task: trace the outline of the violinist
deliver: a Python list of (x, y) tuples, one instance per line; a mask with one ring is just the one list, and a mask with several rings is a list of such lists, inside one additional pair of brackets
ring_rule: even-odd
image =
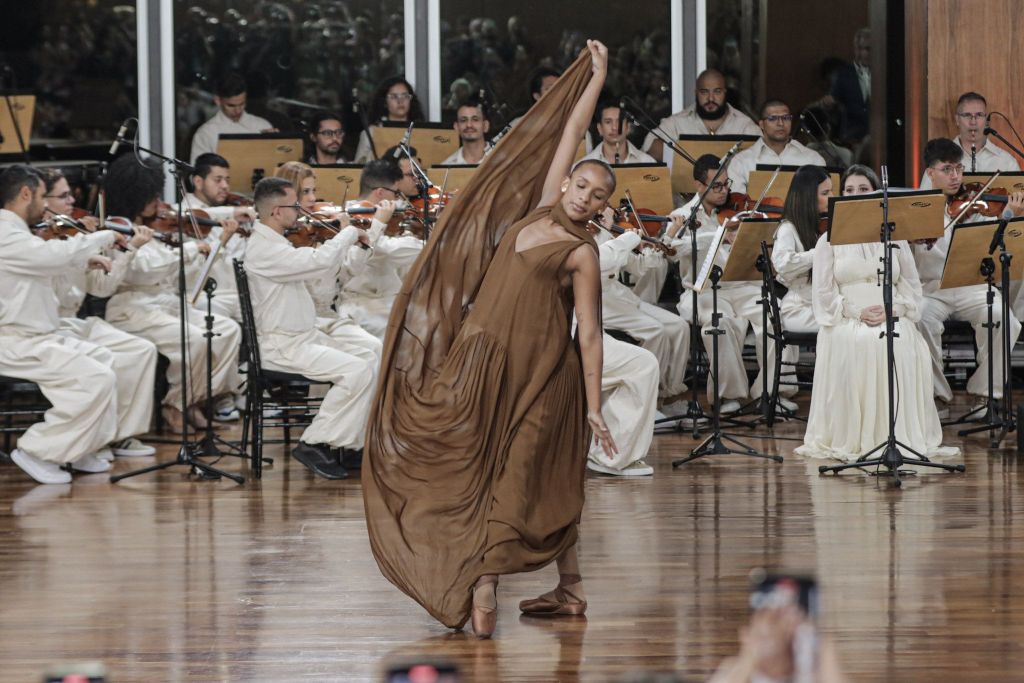
[[(416, 180), (416, 175), (413, 171), (411, 162), (408, 156), (404, 154), (397, 145), (387, 149), (381, 159), (388, 160), (397, 160), (397, 164), (403, 175), (396, 187), (402, 197), (409, 199), (419, 197), (420, 189)], [(422, 162), (418, 155), (418, 151), (413, 147), (408, 147), (408, 150), (418, 163), (422, 168)]]
[[(952, 141), (963, 150), (962, 164), (966, 172), (1019, 172), (1020, 168), (1015, 158), (1009, 153), (988, 140), (988, 136), (983, 134), (988, 122), (987, 100), (980, 94), (975, 92), (966, 92), (958, 98), (954, 123), (959, 134)], [(921, 181), (920, 189), (931, 189), (939, 187), (932, 184), (932, 180), (926, 169)]]
[(332, 112), (326, 111), (321, 111), (311, 118), (308, 124), (308, 134), (313, 151), (306, 161), (312, 166), (347, 163), (341, 152), (345, 137), (345, 130), (340, 116)]
[[(394, 76), (383, 81), (378, 87), (373, 96), (370, 107), (369, 122), (371, 126), (384, 121), (407, 123), (424, 121), (423, 109), (410, 83), (404, 77)], [(355, 157), (356, 163), (364, 163), (374, 157), (374, 149), (371, 143), (369, 130), (364, 130), (360, 135)], [(380, 153), (379, 149), (375, 152)]]
[(364, 266), (357, 271), (346, 263), (338, 308), (339, 313), (350, 316), (366, 331), (383, 340), (392, 305), (401, 288), (403, 278), (424, 247), (423, 239), (412, 234), (390, 235), (384, 233), (395, 207), (395, 201), (402, 196), (400, 189), (404, 176), (400, 165), (387, 158), (369, 162), (364, 168), (360, 181), (360, 196), (356, 203), (378, 207), (367, 231), (373, 251)]
[[(140, 225), (136, 233), (127, 242), (124, 249), (106, 249), (101, 252), (111, 268), (68, 268), (53, 278), (53, 286), (58, 299), (61, 334), (100, 347), (94, 358), (106, 355), (115, 374), (117, 389), (117, 420), (115, 437), (109, 447), (100, 452), (100, 458), (155, 456), (156, 450), (134, 438), (149, 431), (152, 417), (157, 350), (154, 344), (140, 337), (121, 331), (98, 316), (77, 317), (87, 294), (100, 298), (107, 298), (114, 294), (124, 277), (136, 251), (151, 239), (151, 229)], [(74, 208), (74, 199), (65, 176), (58, 169), (50, 169), (43, 174), (46, 190), (46, 208), (49, 215), (71, 216)], [(73, 236), (70, 240), (84, 240), (99, 225), (96, 217), (86, 216), (79, 219), (86, 231)]]
[[(641, 236), (636, 229), (626, 228), (615, 237), (607, 229), (596, 229), (595, 237), (599, 250), (602, 291), (602, 313), (604, 329), (621, 331), (636, 339), (640, 346), (654, 354), (659, 364), (659, 396), (663, 404), (674, 404), (686, 390), (684, 378), (689, 355), (689, 326), (678, 315), (641, 300), (634, 291), (619, 280), (619, 275), (627, 265), (634, 250), (642, 244)], [(601, 160), (587, 159), (578, 161), (573, 170), (589, 163), (605, 169), (614, 179), (614, 173), (610, 166)], [(606, 209), (599, 222), (604, 227), (610, 226), (613, 220), (611, 209)]]
[[(332, 337), (345, 352), (372, 363), (379, 362), (382, 349), (381, 341), (360, 327), (350, 315), (339, 313), (340, 280), (365, 269), (372, 252), (357, 245), (344, 251), (342, 257), (333, 263), (333, 267), (305, 280), (305, 285), (314, 303), (318, 329)], [(294, 161), (283, 164), (275, 173), (275, 177), (288, 181), (293, 187), (299, 189), (298, 204), (304, 212), (311, 212), (317, 205), (316, 177), (311, 167), (301, 162)], [(300, 211), (297, 215), (297, 223), (292, 225), (289, 229), (314, 229), (309, 215)], [(341, 214), (336, 217), (338, 228), (327, 227), (328, 241), (338, 231), (348, 226), (349, 218), (347, 214)], [(369, 248), (370, 240), (366, 230), (359, 230), (355, 232), (357, 242)]]
[(629, 142), (628, 137), (632, 126), (628, 120), (620, 120), (622, 113), (616, 102), (608, 101), (598, 105), (596, 112), (596, 130), (602, 142), (583, 158), (602, 160), (610, 164), (639, 164), (656, 163), (655, 158), (641, 151)]
[[(763, 318), (759, 284), (752, 282), (722, 282), (718, 293), (719, 329), (724, 333), (719, 336), (719, 375), (718, 390), (722, 400), (721, 412), (726, 415), (740, 409), (742, 401), (760, 396), (764, 374), (772, 375), (774, 367), (774, 340), (768, 339), (768, 359), (762, 358)], [(698, 265), (704, 261), (713, 236), (720, 226), (719, 212), (726, 202), (731, 184), (728, 169), (715, 177), (720, 165), (720, 158), (708, 153), (697, 159), (693, 173), (697, 195), (686, 205), (672, 212), (671, 216), (688, 217), (694, 205), (706, 190), (707, 194), (696, 215), (697, 225)], [(679, 230), (672, 242), (679, 256), (681, 277), (691, 283), (695, 277), (691, 270), (692, 235)], [(759, 374), (751, 385), (748, 380), (742, 353), (748, 329), (754, 332)], [(705, 335), (712, 329), (713, 302), (709, 291), (698, 296), (698, 320)], [(681, 294), (678, 309), (681, 315), (691, 319), (692, 294), (687, 291)], [(724, 263), (729, 247), (727, 242), (720, 249), (720, 266)], [(712, 401), (714, 383), (708, 382), (708, 400)], [(784, 400), (783, 405), (788, 409), (795, 409), (796, 405)], [(728, 242), (731, 232), (726, 232)], [(710, 345), (705, 347), (710, 354)]]
[(239, 73), (229, 73), (215, 84), (214, 102), (218, 108), (217, 113), (196, 130), (192, 139), (190, 159), (194, 165), (200, 154), (216, 152), (220, 134), (247, 134), (276, 132), (270, 121), (246, 112), (247, 90), (245, 79)]
[[(241, 340), (241, 328), (232, 320), (214, 313), (212, 348), (213, 380), (209, 389), (206, 382), (205, 312), (192, 306), (187, 307), (186, 330), (189, 374), (186, 387), (181, 385), (181, 365), (183, 358), (180, 340), (180, 307), (178, 293), (178, 250), (152, 239), (137, 249), (116, 294), (108, 302), (106, 320), (122, 331), (142, 337), (155, 344), (160, 354), (168, 358), (170, 362), (166, 375), (169, 389), (163, 400), (162, 415), (169, 430), (180, 433), (187, 428), (186, 423), (200, 430), (208, 425), (201, 409), (208, 390), (217, 398), (236, 393), (240, 382), (237, 366)], [(104, 184), (108, 213), (125, 216), (136, 226), (143, 225), (145, 219), (156, 217), (164, 181), (163, 168), (154, 160), (148, 159), (141, 163), (131, 154), (118, 157), (110, 166)], [(181, 247), (187, 264), (209, 255), (210, 245), (203, 241), (190, 239)], [(182, 393), (186, 396), (186, 414), (181, 413)], [(228, 411), (223, 419), (237, 418), (237, 411)]]
[[(993, 349), (988, 348), (987, 331), (983, 326), (987, 320), (987, 290), (985, 284), (948, 289), (939, 289), (949, 243), (953, 233), (955, 215), (951, 216), (947, 213), (944, 235), (936, 241), (914, 244), (914, 253), (922, 285), (924, 300), (919, 328), (928, 345), (932, 359), (934, 389), (940, 416), (948, 415), (948, 403), (952, 397), (952, 392), (943, 372), (943, 360), (941, 342), (945, 319), (969, 321), (974, 329), (977, 352), (977, 369), (968, 380), (967, 387), (968, 393), (977, 397), (987, 396), (988, 363), (992, 361), (994, 377), (1001, 377), (1003, 361), (1002, 345), (997, 343)], [(944, 138), (929, 140), (924, 150), (926, 173), (934, 188), (942, 190), (948, 204), (960, 192), (964, 167), (964, 150), (954, 141)], [(1008, 203), (1007, 208), (1016, 216), (1024, 210), (1024, 197), (1018, 195)], [(1011, 339), (1017, 339), (1021, 325), (1011, 312)], [(1002, 397), (1002, 383), (997, 380), (994, 384), (994, 394), (997, 399)], [(979, 214), (963, 218), (967, 222), (985, 219)], [(996, 291), (994, 305), (998, 311), (1000, 304), (1000, 293)]]
[(473, 99), (459, 106), (456, 113), (456, 119), (453, 125), (455, 132), (459, 135), (460, 145), (459, 149), (444, 160), (442, 164), (476, 165), (481, 162), (490, 149), (490, 145), (487, 141), (486, 135), (490, 128), (490, 124), (483, 106), (478, 100)]
[[(186, 210), (200, 210), (220, 224), (211, 227), (204, 240), (212, 246), (217, 241), (222, 242), (222, 252), (211, 268), (211, 274), (218, 284), (212, 303), (212, 310), (217, 314), (231, 318), (237, 322), (241, 322), (241, 309), (231, 263), (232, 259), (244, 260), (246, 242), (239, 228), (241, 222), (250, 222), (255, 219), (255, 210), (249, 206), (225, 206), (230, 186), (230, 170), (228, 161), (219, 155), (208, 153), (200, 155), (196, 160), (194, 172), (191, 179), (194, 192), (187, 194), (181, 206)], [(202, 262), (196, 261), (187, 272), (187, 279), (190, 292), (201, 272)]]
[(788, 105), (782, 101), (773, 99), (766, 102), (761, 106), (758, 125), (761, 131), (761, 138), (750, 147), (738, 153), (730, 163), (730, 176), (733, 181), (733, 190), (739, 192), (746, 192), (750, 173), (760, 164), (801, 166), (805, 165), (826, 166), (825, 159), (817, 152), (810, 149), (792, 137), (794, 117)]
[(10, 459), (40, 484), (67, 484), (72, 480), (69, 471), (104, 472), (111, 466), (96, 454), (114, 440), (117, 428), (117, 381), (107, 355), (101, 357), (97, 346), (63, 336), (51, 278), (70, 268), (106, 267), (98, 252), (114, 243), (113, 232), (100, 232), (74, 240), (44, 240), (33, 235), (28, 227), (44, 218), (46, 188), (40, 173), (26, 165), (14, 164), (0, 174), (0, 289), (5, 294), (0, 300), (0, 374), (37, 383), (52, 405), (42, 420), (29, 427), (19, 439)]
[[(695, 104), (660, 121), (659, 128), (669, 140), (675, 141), (682, 135), (760, 135), (758, 127), (748, 116), (732, 107), (727, 101), (728, 91), (724, 74), (716, 69), (707, 69), (698, 76), (695, 85)], [(651, 133), (644, 139), (643, 149), (656, 159), (663, 159), (663, 143)]]
[(285, 230), (295, 223), (299, 215), (295, 188), (287, 179), (272, 177), (261, 180), (253, 190), (258, 219), (250, 236), (245, 263), (264, 366), (269, 369), (300, 374), (308, 378), (332, 383), (314, 419), (302, 435), (292, 455), (317, 476), (329, 479), (342, 479), (348, 475), (340, 460), (347, 452), (361, 449), (376, 376), (377, 363), (352, 355), (343, 343), (319, 329), (314, 303), (305, 285), (306, 280), (335, 272), (349, 249), (356, 243), (359, 231), (353, 226), (344, 227), (333, 237), (317, 248), (293, 246), (284, 236)]

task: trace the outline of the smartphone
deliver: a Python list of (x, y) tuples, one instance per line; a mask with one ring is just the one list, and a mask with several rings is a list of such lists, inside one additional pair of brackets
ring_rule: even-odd
[(751, 609), (756, 610), (774, 607), (781, 607), (796, 603), (809, 618), (816, 620), (818, 616), (818, 596), (816, 579), (809, 575), (771, 573), (764, 569), (757, 568), (750, 573), (750, 582), (751, 590), (749, 600)]
[(385, 679), (386, 683), (458, 683), (460, 680), (457, 668), (452, 662), (416, 662), (395, 665), (389, 668)]

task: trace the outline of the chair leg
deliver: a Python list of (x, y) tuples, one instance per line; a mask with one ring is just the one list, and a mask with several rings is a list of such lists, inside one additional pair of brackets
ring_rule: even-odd
[(258, 391), (253, 391), (254, 400), (250, 404), (251, 412), (252, 445), (251, 464), (253, 474), (256, 479), (262, 479), (263, 426), (263, 408), (262, 393)]

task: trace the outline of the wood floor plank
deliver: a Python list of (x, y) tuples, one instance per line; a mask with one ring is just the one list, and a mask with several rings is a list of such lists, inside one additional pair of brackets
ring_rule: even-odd
[[(950, 431), (946, 442), (964, 445), (967, 474), (921, 473), (896, 492), (887, 481), (858, 473), (819, 477), (817, 464), (790, 454), (795, 443), (750, 437), (755, 448), (777, 448), (787, 457), (783, 465), (737, 456), (715, 456), (672, 469), (670, 463), (695, 445), (686, 434), (656, 436), (651, 457), (655, 477), (632, 480), (590, 475), (581, 533), (581, 558), (590, 608), (586, 619), (542, 620), (520, 617), (517, 602), (550, 589), (556, 578), (554, 569), (503, 578), (499, 588), (499, 622), (495, 640), (480, 642), (442, 627), (380, 576), (369, 552), (358, 479), (339, 482), (316, 480), (277, 449), (262, 482), (191, 481), (180, 467), (110, 485), (105, 475), (78, 476), (70, 487), (35, 487), (14, 465), (0, 465), (0, 680), (35, 681), (53, 661), (104, 661), (113, 681), (166, 680), (218, 681), (377, 680), (385, 663), (408, 656), (452, 658), (472, 681), (610, 681), (637, 669), (673, 670), (700, 681), (738, 647), (737, 631), (747, 618), (747, 574), (758, 566), (813, 572), (819, 577), (823, 606), (821, 628), (835, 640), (844, 666), (854, 681), (1006, 681), (1024, 672), (1024, 544), (1022, 467), (1013, 447), (989, 452), (982, 438), (959, 439)], [(120, 460), (116, 471), (131, 470), (149, 461)], [(248, 474), (237, 460), (224, 459), (220, 465)], [(785, 425), (776, 433), (799, 436), (799, 425)], [(172, 459), (176, 448), (164, 446), (158, 457)]]

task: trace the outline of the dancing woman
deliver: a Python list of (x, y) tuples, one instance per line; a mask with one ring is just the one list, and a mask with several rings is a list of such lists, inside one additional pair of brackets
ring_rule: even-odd
[[(605, 205), (616, 185), (610, 167), (598, 161), (584, 161), (570, 171), (573, 157), (593, 113), (607, 70), (607, 48), (588, 40), (588, 50), (487, 158), (457, 201), (447, 210), (404, 284), (389, 321), (376, 403), (370, 418), (364, 460), (363, 485), (371, 547), (383, 574), (446, 626), (460, 629), (470, 617), (477, 637), (490, 637), (496, 623), (496, 588), (498, 575), (537, 570), (556, 560), (560, 578), (557, 589), (519, 606), (527, 613), (582, 614), (586, 607), (576, 550), (590, 430), (610, 454), (616, 449), (600, 411), (602, 354), (599, 267), (596, 245), (584, 226)], [(574, 310), (579, 323), (575, 341), (569, 331)]]

